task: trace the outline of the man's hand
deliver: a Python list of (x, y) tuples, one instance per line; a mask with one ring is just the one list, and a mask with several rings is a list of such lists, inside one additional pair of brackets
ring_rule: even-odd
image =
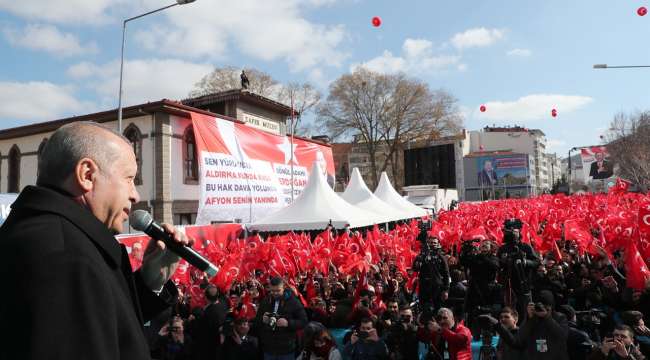
[(277, 327), (288, 327), (288, 320), (284, 318), (279, 318), (276, 323)]
[[(163, 286), (175, 272), (180, 258), (176, 254), (166, 250), (165, 242), (158, 240), (159, 241), (151, 240), (148, 245), (144, 255), (141, 271), (141, 275), (144, 282), (151, 290), (156, 291), (160, 290)], [(165, 230), (173, 236), (174, 241), (186, 246), (191, 246), (192, 242), (184, 234), (171, 225), (167, 224), (161, 224)]]
[(615, 347), (615, 343), (613, 339), (611, 338), (605, 338), (600, 348), (602, 353), (606, 356), (610, 354), (608, 353)]
[(430, 328), (433, 332), (440, 332), (442, 329), (440, 325), (436, 322), (432, 322), (432, 324)]
[(618, 340), (614, 340), (614, 350), (620, 357), (625, 359), (626, 358), (628, 357), (628, 352), (623, 342)]
[(354, 331), (351, 336), (350, 340), (351, 344), (355, 344), (359, 339), (359, 338), (356, 331)]
[(233, 341), (237, 344), (240, 345), (242, 344), (242, 340), (238, 333), (237, 334), (236, 330), (232, 336)]
[(379, 341), (379, 336), (378, 338), (377, 330), (375, 329), (371, 329), (369, 332), (368, 340), (373, 341)]
[(532, 319), (535, 315), (535, 306), (533, 302), (529, 303), (527, 307), (527, 311), (528, 319)]

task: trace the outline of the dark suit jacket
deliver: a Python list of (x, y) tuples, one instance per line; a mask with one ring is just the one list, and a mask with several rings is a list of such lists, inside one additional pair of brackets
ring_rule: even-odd
[(0, 339), (0, 359), (148, 359), (150, 355), (142, 324), (159, 312), (167, 308), (176, 296), (176, 290), (172, 282), (167, 283), (160, 297), (145, 286), (138, 272), (133, 273), (124, 246), (118, 243), (106, 226), (85, 209), (63, 194), (47, 188), (28, 186), (22, 192), (14, 204), (11, 214), (0, 229), (0, 246), (6, 255), (0, 265), (0, 277), (3, 283), (3, 291), (0, 297), (0, 316), (6, 328)]
[(596, 161), (595, 161), (591, 163), (589, 176), (590, 176), (594, 179), (605, 179), (611, 177), (613, 174), (613, 168), (610, 162), (606, 161), (603, 161), (603, 166), (606, 171), (598, 173), (598, 165)]
[(489, 186), (496, 185), (498, 181), (496, 171), (493, 170), (489, 171), (483, 170), (478, 173), (478, 180), (479, 186)]

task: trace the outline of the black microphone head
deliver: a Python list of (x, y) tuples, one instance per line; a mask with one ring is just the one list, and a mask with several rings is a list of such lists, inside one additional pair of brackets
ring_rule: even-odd
[(145, 231), (153, 221), (152, 217), (147, 211), (143, 210), (136, 210), (130, 214), (129, 218), (130, 226), (135, 229), (139, 231)]

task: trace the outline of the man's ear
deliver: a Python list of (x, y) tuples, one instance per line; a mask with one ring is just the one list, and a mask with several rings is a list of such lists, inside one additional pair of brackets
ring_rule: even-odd
[(97, 164), (93, 159), (88, 158), (84, 158), (79, 161), (75, 167), (74, 177), (75, 183), (79, 188), (86, 192), (93, 190), (94, 186), (94, 182), (100, 170)]

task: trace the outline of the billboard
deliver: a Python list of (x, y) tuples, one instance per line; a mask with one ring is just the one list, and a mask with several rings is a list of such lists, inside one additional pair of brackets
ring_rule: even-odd
[(244, 124), (192, 112), (192, 120), (198, 152), (201, 194), (196, 224), (209, 224), (213, 222), (227, 221), (254, 222), (291, 203), (293, 190), (295, 199), (306, 185), (313, 163), (318, 162), (328, 183), (333, 187), (335, 171), (331, 147), (304, 140), (294, 138), (292, 145), (289, 137), (261, 131)]
[(500, 155), (496, 154), (476, 157), (466, 157), (464, 166), (465, 174), (465, 182), (466, 196), (467, 200), (480, 200), (513, 197), (523, 197), (528, 196), (529, 180), (529, 159), (527, 154), (514, 154)]
[(614, 176), (614, 164), (611, 160), (608, 152), (606, 146), (595, 146), (593, 147), (589, 147), (581, 148), (581, 159), (583, 164), (583, 168), (585, 168), (586, 182), (591, 182), (595, 180), (599, 180), (603, 181)]

